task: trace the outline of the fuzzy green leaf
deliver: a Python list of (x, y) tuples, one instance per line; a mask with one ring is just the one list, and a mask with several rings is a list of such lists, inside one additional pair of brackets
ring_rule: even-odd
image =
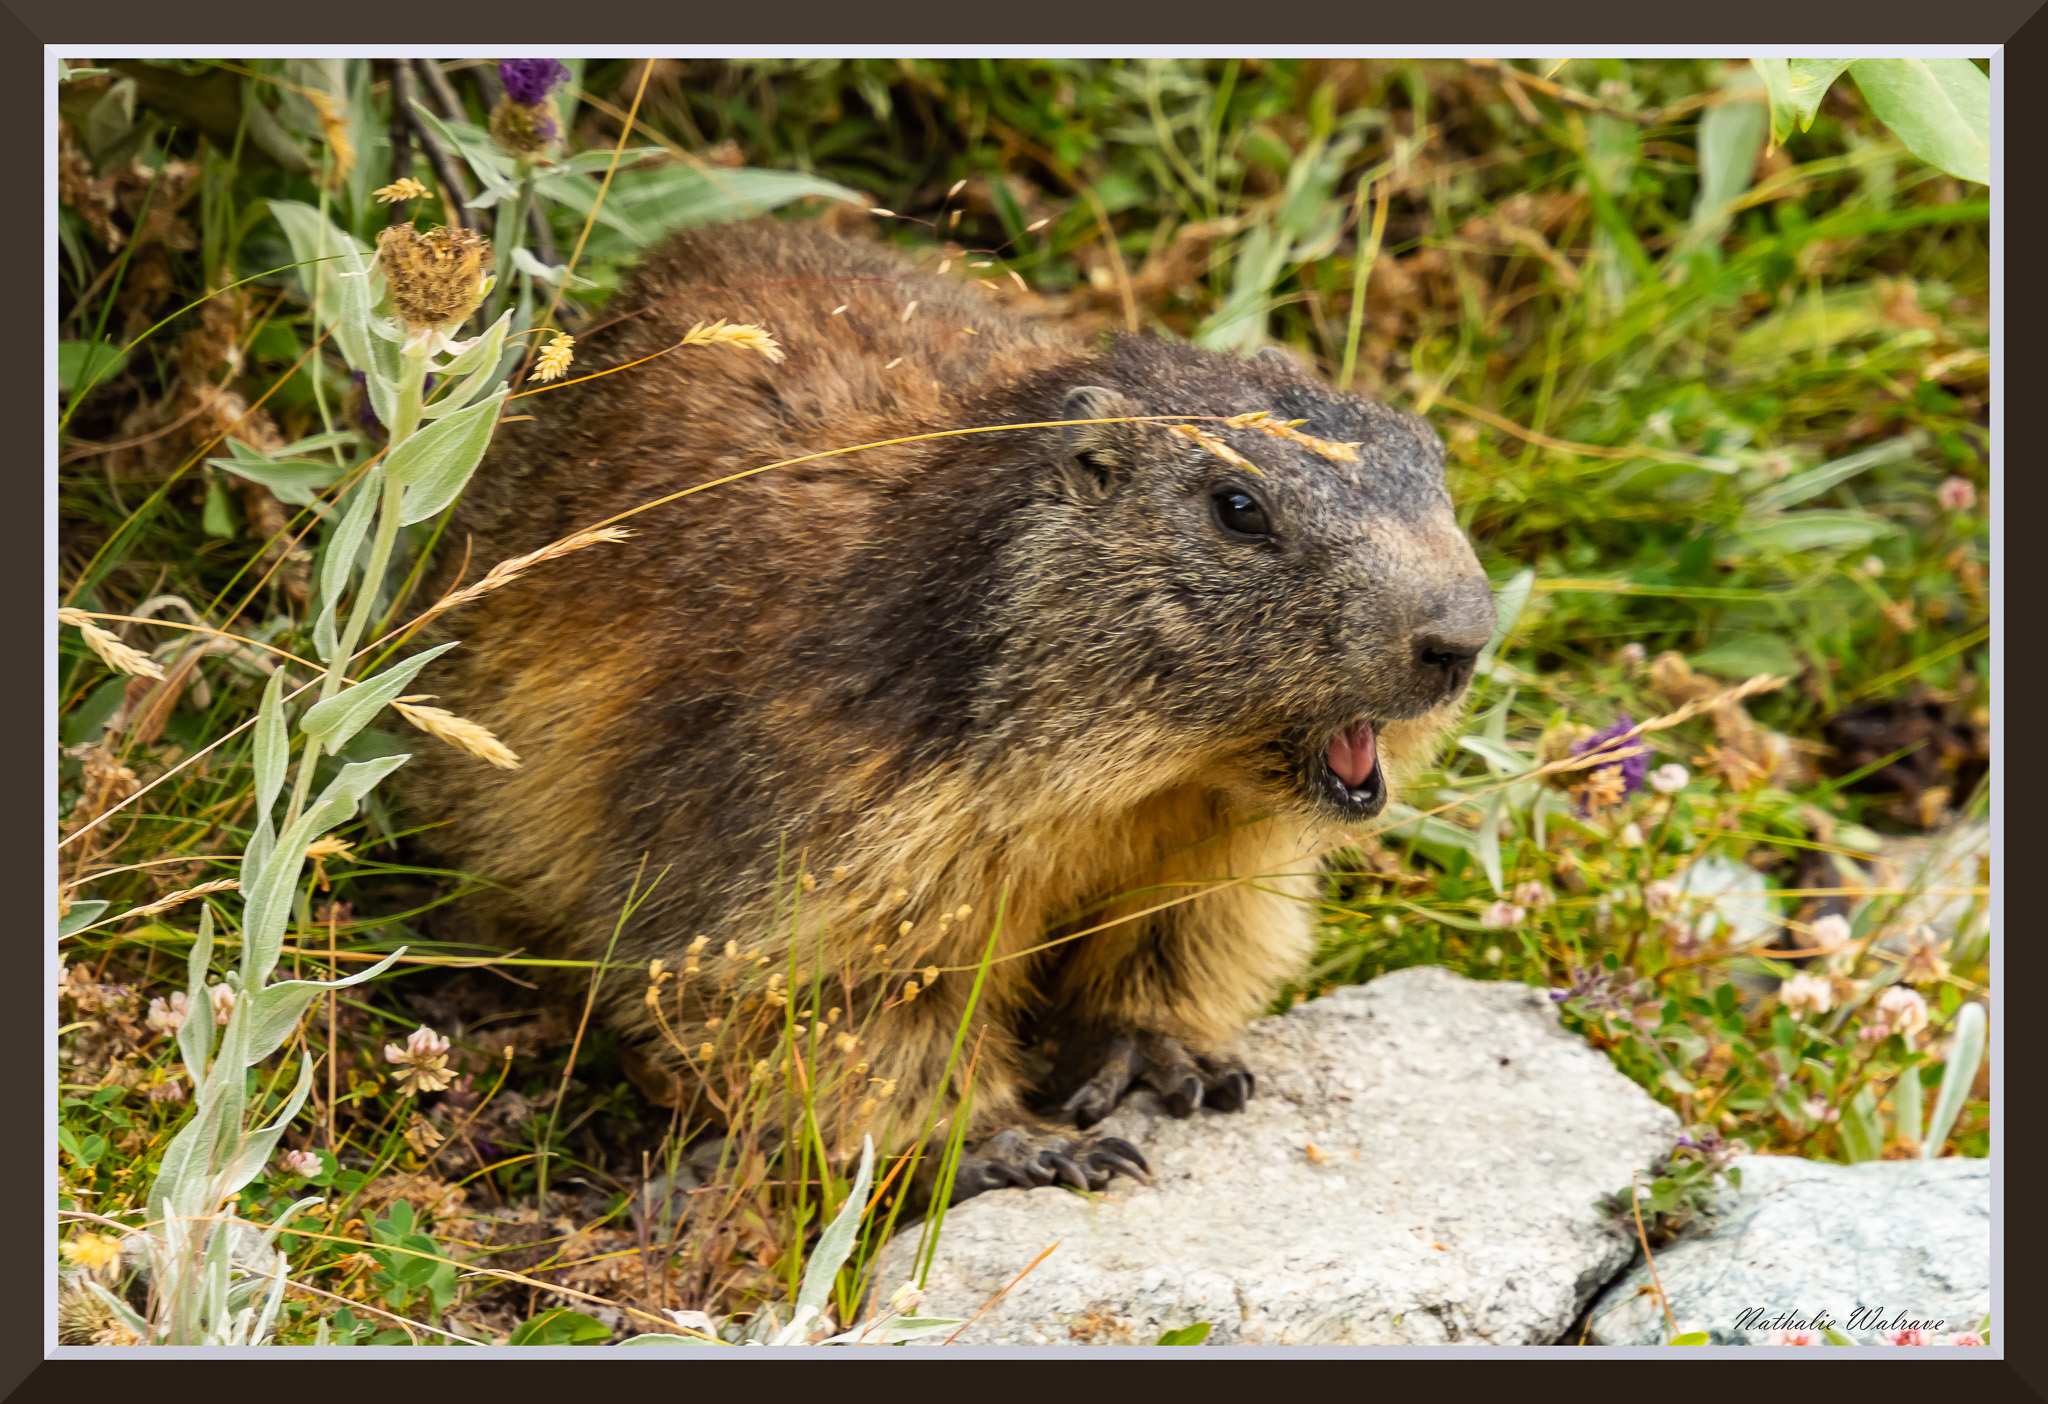
[(426, 664), (457, 645), (451, 642), (429, 649), (310, 707), (299, 725), (306, 734), (320, 739), (329, 754), (336, 754), (394, 698), (403, 693)]
[(392, 457), (388, 468), (396, 480), (407, 484), (399, 515), (401, 525), (410, 525), (428, 519), (447, 507), (462, 491), (488, 447), (509, 388), (501, 387), (496, 393), (474, 405), (448, 415), (409, 438)]

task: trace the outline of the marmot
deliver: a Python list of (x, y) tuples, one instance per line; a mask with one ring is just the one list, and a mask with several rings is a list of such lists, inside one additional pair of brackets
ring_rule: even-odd
[[(714, 318), (763, 325), (787, 348), (783, 364), (729, 347), (689, 348), (531, 400), (535, 422), (506, 425), (461, 505), (449, 538), (479, 566), (526, 552), (653, 499), (752, 468), (848, 445), (911, 439), (753, 475), (639, 514), (632, 540), (567, 555), (446, 621), (461, 645), (428, 675), (443, 705), (487, 725), (525, 760), (514, 772), (423, 755), (415, 788), (444, 858), (516, 891), (488, 917), (504, 939), (585, 958), (665, 965), (657, 1019), (646, 980), (612, 975), (598, 1003), (670, 1090), (706, 1112), (748, 1085), (796, 1075), (813, 1089), (826, 1142), (903, 1147), (947, 1124), (976, 1067), (956, 1198), (995, 1185), (1085, 1184), (1149, 1169), (1136, 1147), (1089, 1131), (1132, 1085), (1151, 1086), (1174, 1114), (1241, 1108), (1255, 1082), (1229, 1045), (1309, 955), (1319, 886), (1312, 857), (1387, 803), (1386, 763), (1414, 754), (1448, 718), (1495, 623), (1490, 591), (1443, 486), (1441, 443), (1422, 420), (1329, 388), (1283, 352), (1245, 359), (1134, 336), (1100, 350), (1006, 312), (974, 284), (921, 272), (886, 247), (771, 218), (686, 231), (652, 251), (576, 354), (579, 374), (655, 355)], [(1195, 436), (1161, 422), (1092, 423), (920, 439), (939, 430), (1184, 415)], [(955, 1038), (993, 932), (993, 952), (962, 1047)], [(637, 879), (645, 903), (619, 924)]]

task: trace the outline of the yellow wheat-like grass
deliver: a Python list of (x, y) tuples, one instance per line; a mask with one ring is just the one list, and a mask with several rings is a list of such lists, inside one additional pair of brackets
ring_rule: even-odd
[(1326, 440), (1302, 432), (1297, 426), (1304, 421), (1285, 421), (1274, 419), (1270, 410), (1229, 417), (1224, 422), (1233, 427), (1250, 429), (1293, 442), (1332, 461), (1352, 463), (1360, 461), (1359, 443)]
[(550, 340), (546, 347), (540, 352), (530, 379), (545, 382), (560, 378), (570, 366), (574, 357), (575, 339), (567, 334), (558, 334)]
[(424, 732), (502, 769), (517, 769), (521, 764), (520, 758), (488, 729), (480, 724), (440, 708), (417, 705), (429, 695), (417, 695), (413, 698), (396, 700), (393, 704), (402, 717)]
[(598, 527), (579, 532), (529, 553), (500, 562), (473, 584), (445, 595), (415, 621), (415, 627), (423, 625), (439, 615), (512, 583), (528, 570), (540, 564), (599, 544), (622, 541), (632, 536), (634, 532), (614, 527)]
[(1227, 462), (1263, 477), (1256, 465), (1216, 435), (1190, 424), (1175, 424), (1167, 426), (1169, 432), (1192, 440), (1200, 444), (1211, 453)]
[(766, 329), (754, 324), (736, 324), (721, 319), (710, 323), (699, 323), (686, 332), (679, 345), (729, 344), (757, 352), (775, 364), (782, 362), (786, 357), (779, 344)]
[(161, 680), (165, 677), (162, 668), (146, 655), (127, 645), (116, 635), (94, 624), (85, 612), (70, 608), (60, 608), (57, 613), (59, 623), (77, 626), (89, 647), (110, 667), (122, 673)]

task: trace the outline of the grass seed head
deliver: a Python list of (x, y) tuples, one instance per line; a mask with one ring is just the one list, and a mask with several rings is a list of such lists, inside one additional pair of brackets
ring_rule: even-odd
[(481, 724), (436, 707), (422, 706), (399, 699), (392, 704), (406, 720), (422, 731), (501, 769), (511, 770), (521, 767), (521, 758)]

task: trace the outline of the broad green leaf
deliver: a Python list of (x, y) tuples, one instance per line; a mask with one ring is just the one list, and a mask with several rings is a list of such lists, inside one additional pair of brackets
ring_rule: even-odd
[(1843, 1111), (1839, 1124), (1847, 1159), (1852, 1163), (1879, 1159), (1885, 1139), (1881, 1116), (1875, 1091), (1869, 1084), (1864, 1084)]
[(667, 1347), (684, 1346), (709, 1347), (721, 1344), (699, 1337), (683, 1336), (658, 1333), (645, 1333), (629, 1337), (617, 1343), (619, 1347)]
[(510, 389), (504, 387), (478, 403), (439, 419), (406, 440), (387, 460), (387, 472), (406, 488), (400, 511), (400, 525), (410, 525), (434, 515), (457, 497), (488, 447), (499, 412)]
[(1988, 1014), (1982, 1002), (1964, 1004), (1956, 1015), (1955, 1027), (1947, 1053), (1946, 1065), (1922, 1146), (1922, 1159), (1938, 1158), (1967, 1097), (1985, 1053), (1988, 1040)]
[[(650, 243), (669, 230), (765, 213), (810, 195), (864, 204), (856, 191), (802, 172), (758, 169), (703, 170), (679, 163), (619, 172), (597, 213), (600, 222), (635, 247)], [(547, 181), (540, 188), (546, 195), (587, 218), (597, 202), (599, 182), (587, 175), (567, 175)]]
[(323, 661), (330, 661), (338, 643), (335, 634), (340, 604), (356, 565), (358, 552), (372, 525), (382, 496), (384, 470), (381, 465), (371, 468), (353, 490), (348, 509), (321, 551), (319, 585), (321, 608), (315, 627), (316, 646)]
[(1155, 1344), (1162, 1346), (1193, 1346), (1202, 1344), (1212, 1330), (1212, 1324), (1207, 1322), (1198, 1322), (1182, 1328), (1172, 1329), (1162, 1333)]
[(467, 378), (422, 408), (423, 418), (431, 420), (443, 417), (467, 405), (474, 396), (497, 377), (502, 348), (513, 318), (513, 312), (509, 309), (477, 339), (477, 343), (450, 363), (439, 374), (446, 378), (465, 374)]
[[(223, 1199), (238, 1192), (262, 1173), (283, 1131), (297, 1115), (307, 1099), (313, 1080), (313, 1060), (309, 1057), (302, 1060), (298, 1082), (276, 1120), (272, 1124), (244, 1133), (237, 1153), (231, 1160), (218, 1192)], [(216, 1233), (218, 1238), (226, 1239), (229, 1235)]]
[(1780, 482), (1760, 490), (1750, 501), (1750, 512), (1761, 512), (1784, 508), (1812, 498), (1870, 468), (1910, 457), (1915, 448), (1907, 436), (1899, 436), (1871, 447), (1787, 477)]
[(1785, 515), (1737, 530), (1734, 543), (1742, 554), (1801, 551), (1832, 548), (1840, 549), (1861, 547), (1898, 530), (1896, 524), (1864, 512), (1815, 509)]
[(1892, 1096), (1897, 1135), (1909, 1143), (1918, 1144), (1923, 1137), (1924, 1115), (1922, 1095), (1923, 1091), (1919, 1066), (1910, 1066), (1900, 1073), (1894, 1085)]
[[(1769, 127), (1769, 111), (1762, 86), (1744, 87), (1731, 83), (1722, 90), (1743, 93), (1708, 108), (1699, 121), (1696, 139), (1700, 181), (1691, 216), (1691, 241), (1695, 243), (1719, 237), (1730, 221), (1729, 206), (1749, 188)], [(1741, 74), (1750, 84), (1755, 85), (1754, 75)]]
[(282, 695), (286, 672), (280, 667), (271, 674), (261, 699), (253, 739), (253, 762), (256, 791), (256, 810), (259, 815), (268, 816), (285, 781), (289, 749), (286, 716)]
[(1801, 296), (1780, 310), (1758, 319), (1741, 332), (1731, 350), (1731, 362), (1737, 369), (1748, 372), (1775, 371), (1789, 358), (1823, 352), (1864, 337), (1898, 330), (1885, 319), (1874, 288), (1866, 282), (1813, 295)]
[(126, 366), (126, 354), (118, 347), (106, 341), (59, 341), (56, 352), (56, 365), (60, 392), (67, 394), (102, 383), (118, 374)]
[[(552, 1346), (590, 1344), (610, 1340), (611, 1329), (589, 1316), (562, 1307), (545, 1312), (523, 1323), (513, 1331), (507, 1342), (510, 1346), (544, 1345)], [(631, 1340), (646, 1340), (642, 1335)]]
[(517, 187), (512, 178), (513, 169), (510, 159), (500, 152), (488, 132), (466, 121), (445, 121), (416, 99), (413, 104), (414, 111), (441, 139), (445, 145), (457, 151), (479, 179), (484, 189), (467, 203), (467, 207), (475, 209), (487, 208), (516, 194)]
[(452, 642), (434, 647), (400, 663), (371, 679), (361, 681), (344, 691), (316, 704), (306, 712), (299, 726), (306, 734), (320, 738), (328, 753), (335, 754), (390, 701), (405, 691), (416, 675), (426, 664), (456, 645)]
[(295, 506), (312, 506), (319, 492), (338, 480), (346, 470), (330, 462), (310, 459), (288, 461), (235, 458), (209, 458), (207, 464), (268, 488), (281, 502)]
[(1507, 798), (1507, 790), (1501, 787), (1488, 795), (1482, 807), (1480, 822), (1474, 840), (1474, 851), (1496, 899), (1503, 895), (1504, 881), (1500, 834), (1500, 824)]
[(1497, 775), (1515, 775), (1532, 767), (1533, 759), (1492, 738), (1481, 735), (1466, 734), (1457, 739), (1458, 746), (1480, 756), (1487, 761), (1490, 769)]
[(1709, 1344), (1711, 1337), (1709, 1332), (1701, 1331), (1682, 1334), (1672, 1337), (1667, 1344), (1673, 1347), (1683, 1347), (1704, 1346)]
[(109, 908), (110, 902), (102, 900), (74, 902), (64, 916), (59, 918), (57, 934), (61, 937), (68, 936), (92, 924)]
[(864, 1137), (861, 1161), (853, 1185), (839, 1211), (820, 1236), (804, 1272), (795, 1306), (798, 1313), (807, 1307), (816, 1313), (824, 1310), (841, 1266), (852, 1249), (865, 1208), (873, 1171), (874, 1151), (872, 1137)]
[[(177, 1042), (184, 1065), (196, 1088), (207, 1074), (214, 1029), (206, 986), (213, 944), (211, 908), (202, 904), (198, 934), (189, 957), (187, 989), (188, 1016), (177, 1031)], [(200, 1011), (199, 1017), (189, 1017), (189, 1011)]]
[(1688, 657), (1693, 668), (1737, 680), (1746, 679), (1762, 672), (1779, 676), (1794, 676), (1800, 671), (1800, 660), (1789, 642), (1780, 634), (1760, 632), (1745, 632), (1720, 639), (1703, 651)]
[(291, 1037), (304, 1011), (320, 994), (362, 983), (384, 972), (405, 952), (403, 947), (381, 960), (354, 974), (332, 981), (289, 980), (270, 983), (254, 996), (243, 1056), (253, 1063), (267, 1057)]
[(1991, 177), (1989, 78), (1970, 59), (1959, 57), (1933, 58), (1868, 58), (1855, 60), (1848, 69), (1875, 114), (1922, 160), (1954, 176), (1988, 185)]
[(1780, 146), (1797, 127), (1797, 105), (1792, 95), (1789, 61), (1783, 57), (1751, 59), (1751, 63), (1763, 81), (1769, 100), (1772, 147)]
[(1854, 60), (1819, 58), (1794, 58), (1788, 60), (1789, 94), (1798, 128), (1802, 132), (1810, 129), (1820, 104), (1838, 76)]
[[(353, 289), (369, 282), (368, 277), (344, 279), (339, 275), (367, 266), (373, 250), (324, 218), (316, 207), (295, 201), (271, 200), (268, 206), (284, 232), (298, 266), (295, 271), (308, 304), (314, 307), (316, 318), (323, 326), (335, 326), (335, 339), (354, 368), (365, 369), (367, 353), (358, 354), (362, 329), (344, 325), (344, 306)], [(368, 290), (364, 287), (362, 301), (367, 315)]]
[(1532, 567), (1519, 572), (1495, 590), (1496, 624), (1494, 633), (1482, 653), (1490, 657), (1511, 634), (1522, 613), (1533, 590), (1537, 573)]
[(243, 931), (243, 974), (246, 985), (259, 989), (275, 964), (306, 847), (316, 835), (352, 817), (363, 794), (408, 759), (407, 755), (345, 765), (313, 804), (279, 836), (275, 850), (250, 882), (245, 877)]

